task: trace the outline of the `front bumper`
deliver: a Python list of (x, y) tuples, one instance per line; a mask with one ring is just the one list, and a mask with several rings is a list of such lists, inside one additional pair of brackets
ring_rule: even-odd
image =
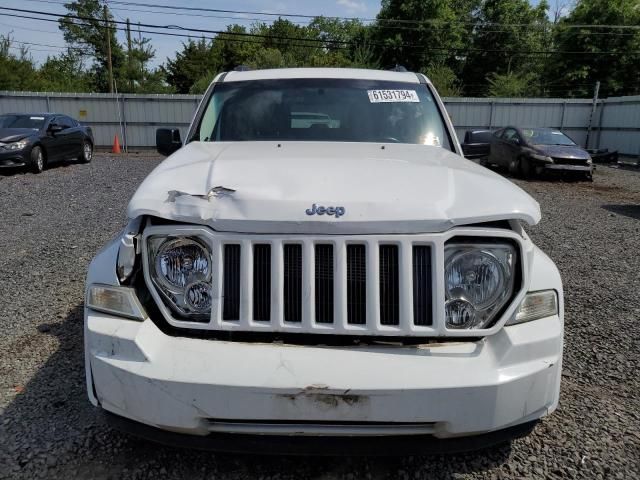
[(217, 433), (201, 436), (170, 432), (152, 427), (103, 411), (107, 423), (122, 432), (172, 447), (235, 453), (252, 453), (262, 455), (296, 455), (345, 456), (375, 456), (418, 455), (462, 452), (487, 448), (529, 434), (538, 422), (534, 421), (516, 425), (505, 429), (478, 435), (445, 439), (439, 439), (431, 435), (399, 436), (375, 436), (363, 438), (345, 437), (315, 437), (256, 435)]
[(427, 435), (438, 439), (492, 432), (533, 421), (553, 411), (558, 403), (562, 353), (562, 320), (557, 316), (505, 328), (495, 334), (476, 341), (451, 342), (408, 346), (329, 347), (237, 342), (167, 336), (150, 320), (139, 322), (85, 310), (85, 338), (89, 395), (93, 402), (109, 412), (146, 425), (173, 432), (204, 436), (213, 434), (363, 437)]
[(0, 168), (12, 168), (21, 167), (27, 165), (29, 161), (29, 156), (30, 148), (24, 148), (23, 150), (11, 151), (7, 151), (0, 147)]
[(559, 164), (547, 164), (544, 166), (545, 170), (558, 171), (565, 171), (580, 172), (593, 173), (593, 165), (581, 165)]

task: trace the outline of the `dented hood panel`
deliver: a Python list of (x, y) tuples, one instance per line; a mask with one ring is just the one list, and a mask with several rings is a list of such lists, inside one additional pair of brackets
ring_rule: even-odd
[[(147, 214), (178, 221), (207, 225), (218, 231), (250, 233), (380, 234), (441, 232), (458, 225), (508, 219), (518, 219), (534, 225), (540, 218), (539, 204), (512, 182), (489, 170), (439, 147), (398, 144), (305, 142), (253, 142), (213, 143), (193, 142), (182, 148), (159, 165), (142, 183), (129, 204), (129, 218)], [(305, 212), (314, 205), (344, 207), (344, 216), (309, 215)]]

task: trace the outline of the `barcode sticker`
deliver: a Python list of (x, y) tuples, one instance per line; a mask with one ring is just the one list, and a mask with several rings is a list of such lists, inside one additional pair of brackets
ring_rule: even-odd
[(402, 102), (419, 103), (420, 100), (415, 90), (368, 90), (368, 96), (371, 103), (391, 103)]

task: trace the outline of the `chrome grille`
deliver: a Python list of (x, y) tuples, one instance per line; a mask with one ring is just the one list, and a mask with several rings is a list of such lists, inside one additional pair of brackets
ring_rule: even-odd
[(432, 325), (431, 255), (432, 249), (429, 245), (415, 246), (411, 243), (350, 240), (318, 241), (302, 240), (298, 242), (246, 240), (231, 244), (221, 242), (223, 257), (220, 267), (221, 310), (213, 308), (212, 323), (223, 329), (297, 331), (325, 333), (399, 335)]

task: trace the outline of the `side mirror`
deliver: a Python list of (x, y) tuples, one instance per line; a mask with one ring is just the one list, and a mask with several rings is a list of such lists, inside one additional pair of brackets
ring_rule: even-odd
[(158, 153), (167, 156), (175, 152), (183, 145), (180, 137), (180, 132), (178, 129), (168, 128), (161, 128), (156, 130), (156, 145)]
[(515, 145), (520, 145), (521, 143), (519, 139), (515, 137), (514, 137), (510, 139), (510, 142)]
[(61, 125), (53, 123), (54, 124), (50, 124), (48, 128), (48, 131), (53, 134), (61, 132), (63, 129), (63, 127)]

